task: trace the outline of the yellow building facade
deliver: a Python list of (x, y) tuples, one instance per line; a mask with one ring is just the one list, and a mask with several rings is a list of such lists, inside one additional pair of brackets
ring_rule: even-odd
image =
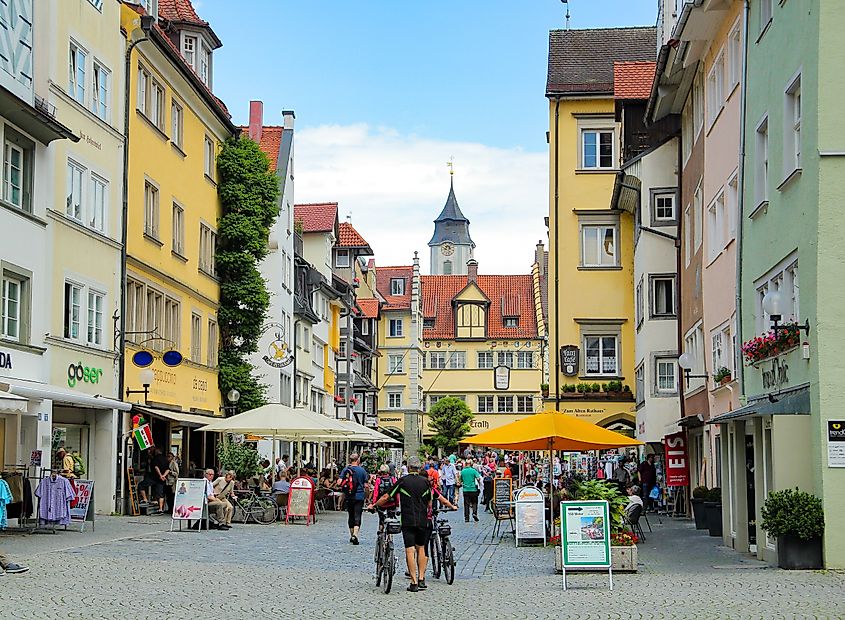
[(550, 32), (549, 72), (546, 92), (550, 105), (549, 313), (550, 395), (545, 401), (545, 409), (557, 409), (603, 426), (633, 432), (635, 421), (635, 379), (633, 262), (634, 224), (630, 213), (611, 208), (611, 199), (620, 163), (620, 126), (616, 121), (613, 94), (613, 61), (648, 59), (654, 58), (654, 28), (624, 28), (587, 30), (559, 30)]
[[(128, 389), (141, 390), (141, 369), (132, 362), (133, 354), (141, 350), (152, 351), (154, 379), (146, 401), (148, 412), (165, 423), (153, 426), (155, 444), (187, 449), (184, 435), (173, 429), (200, 425), (203, 416), (223, 415), (217, 372), (219, 334), (217, 322), (220, 283), (215, 273), (216, 228), (221, 206), (217, 191), (216, 157), (224, 141), (238, 132), (222, 104), (212, 95), (209, 65), (198, 70), (187, 51), (201, 44), (204, 54), (220, 43), (205, 22), (173, 29), (173, 15), (168, 17), (167, 32), (157, 23), (132, 53), (129, 77), (130, 121), (128, 185), (125, 383)], [(130, 6), (122, 5), (122, 24), (131, 42), (140, 36), (140, 15)], [(169, 350), (179, 351), (184, 359), (178, 366), (167, 366), (162, 354)], [(206, 457), (190, 447), (191, 456), (202, 460)]]

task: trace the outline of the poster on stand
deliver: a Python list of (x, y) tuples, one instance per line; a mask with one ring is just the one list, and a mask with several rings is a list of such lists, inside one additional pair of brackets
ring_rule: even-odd
[(288, 498), (288, 503), (286, 517), (286, 524), (292, 517), (305, 517), (307, 526), (314, 518), (314, 503), (313, 499), (315, 490), (313, 480), (308, 477), (297, 477), (291, 483)]
[(172, 518), (174, 520), (194, 520), (203, 518), (203, 510), (207, 501), (207, 497), (205, 493), (206, 483), (205, 479), (177, 479)]
[(544, 544), (546, 539), (545, 518), (545, 499), (542, 491), (534, 487), (524, 487), (516, 491), (515, 498), (515, 519), (516, 541), (518, 546), (520, 540), (531, 539), (542, 539)]
[(94, 485), (94, 480), (77, 479), (73, 481), (76, 489), (76, 505), (70, 508), (70, 517), (72, 521), (82, 522), (83, 531), (85, 521), (94, 521), (93, 499)]
[(605, 501), (563, 501), (560, 506), (561, 522), (561, 537), (563, 566), (567, 568), (584, 567), (609, 568), (611, 564), (609, 504)]

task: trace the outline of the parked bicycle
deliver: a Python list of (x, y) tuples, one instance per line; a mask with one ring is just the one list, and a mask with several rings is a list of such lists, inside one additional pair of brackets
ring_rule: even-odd
[(392, 536), (401, 533), (401, 529), (400, 520), (393, 518), (386, 518), (384, 521), (384, 527), (379, 529), (375, 552), (376, 576), (376, 587), (381, 586), (382, 590), (385, 594), (389, 593), (391, 589), (396, 569), (396, 562), (395, 553)]
[(243, 523), (248, 523), (250, 519), (261, 525), (268, 525), (274, 523), (277, 519), (277, 506), (273, 498), (257, 494), (251, 491), (238, 491), (230, 494), (229, 499), (233, 505), (235, 518)]
[(438, 519), (435, 513), (432, 517), (432, 532), (429, 544), (429, 557), (432, 573), (435, 578), (439, 579), (442, 571), (448, 585), (452, 585), (454, 581), (455, 569), (454, 549), (450, 541), (451, 531), (451, 527), (447, 519)]

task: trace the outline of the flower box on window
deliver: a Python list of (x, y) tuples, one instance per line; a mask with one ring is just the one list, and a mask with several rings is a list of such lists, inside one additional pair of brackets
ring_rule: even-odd
[(800, 331), (797, 325), (788, 325), (781, 328), (776, 332), (772, 330), (760, 336), (755, 337), (743, 343), (741, 348), (746, 365), (750, 365), (785, 352), (796, 347), (800, 344)]

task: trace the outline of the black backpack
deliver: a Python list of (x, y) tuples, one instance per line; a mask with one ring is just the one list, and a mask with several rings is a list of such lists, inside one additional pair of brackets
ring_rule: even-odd
[[(378, 479), (378, 488), (377, 497), (374, 492), (374, 501), (376, 501), (385, 494), (389, 495), (393, 493), (397, 481), (392, 475), (386, 478), (380, 477)], [(393, 498), (384, 504), (384, 508), (395, 508), (398, 504), (397, 498)]]

